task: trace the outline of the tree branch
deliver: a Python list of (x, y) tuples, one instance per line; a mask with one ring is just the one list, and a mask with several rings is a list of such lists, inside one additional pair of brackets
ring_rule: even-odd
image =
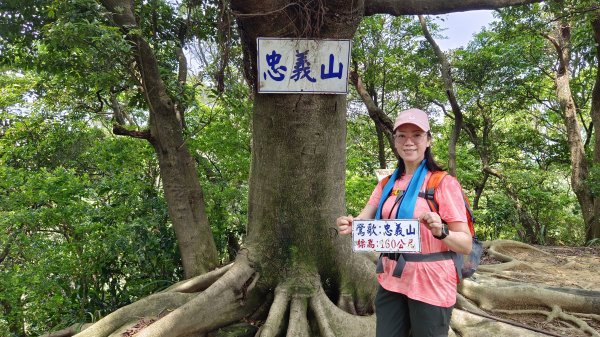
[(444, 88), (451, 106), (454, 116), (454, 123), (453, 130), (448, 147), (449, 153), (449, 173), (454, 176), (456, 176), (456, 145), (463, 125), (463, 115), (456, 96), (453, 86), (453, 82), (451, 74), (451, 66), (446, 56), (430, 33), (427, 26), (425, 19), (421, 14), (418, 17), (424, 36), (431, 46), (441, 66), (441, 74), (444, 84)]
[(131, 2), (127, 0), (102, 0), (101, 2), (107, 10), (111, 12), (114, 23), (122, 29), (133, 48), (136, 61), (136, 67), (140, 74), (142, 83), (151, 114), (158, 113), (175, 114), (174, 103), (167, 93), (166, 87), (161, 78), (158, 62), (151, 47), (148, 43), (135, 28), (138, 27), (133, 11)]
[(377, 14), (388, 14), (396, 16), (405, 15), (420, 15), (445, 14), (455, 12), (459, 12), (475, 10), (489, 10), (512, 6), (541, 2), (541, 0), (451, 0), (447, 1), (431, 0), (375, 0), (371, 1), (365, 1), (365, 16)]
[(353, 70), (350, 73), (350, 81), (354, 86), (360, 97), (365, 104), (368, 112), (376, 127), (385, 135), (396, 158), (401, 159), (394, 145), (394, 140), (392, 136), (394, 132), (394, 123), (385, 113), (382, 109), (378, 107), (365, 87), (357, 72)]
[(153, 139), (150, 130), (144, 130), (140, 131), (136, 130), (129, 130), (124, 127), (123, 126), (118, 124), (114, 124), (113, 127), (113, 133), (116, 135), (128, 136), (134, 138), (145, 139), (151, 142), (152, 142)]
[[(568, 62), (564, 57), (564, 52), (562, 47), (558, 40), (554, 37), (550, 35), (546, 34), (542, 34), (542, 36), (548, 40), (552, 45), (556, 51), (558, 60), (560, 65), (560, 69), (566, 69), (567, 67), (567, 62)], [(559, 72), (563, 73), (565, 71), (563, 70)]]
[(501, 180), (504, 180), (504, 178), (502, 174), (496, 170), (491, 168), (491, 167), (486, 166), (481, 170), (486, 173), (495, 177)]
[(385, 135), (396, 157), (399, 158), (394, 145), (393, 134), (393, 122), (385, 113), (373, 100), (364, 86), (360, 77), (356, 71), (350, 71), (350, 81), (355, 87), (359, 95), (367, 108), (369, 115), (376, 125), (377, 129), (382, 131)]
[(356, 71), (351, 71), (350, 76), (351, 83), (354, 85), (361, 98), (366, 106), (370, 116), (374, 120), (376, 124), (382, 127), (382, 129), (390, 139), (393, 131), (393, 123), (391, 119), (386, 115), (384, 111), (377, 106), (368, 93), (360, 77)]
[(188, 70), (187, 59), (183, 51), (183, 47), (177, 47), (175, 51), (176, 53), (179, 65), (178, 72), (178, 81), (181, 85), (185, 85), (187, 81), (187, 74)]

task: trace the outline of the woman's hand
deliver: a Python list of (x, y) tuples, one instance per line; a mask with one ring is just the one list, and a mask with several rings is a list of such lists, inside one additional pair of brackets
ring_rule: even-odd
[(425, 225), (432, 233), (432, 235), (436, 236), (440, 236), (442, 233), (442, 229), (443, 223), (438, 213), (434, 212), (427, 212), (423, 214), (419, 217), (419, 221)]
[(350, 215), (346, 216), (341, 216), (336, 219), (336, 224), (338, 228), (338, 233), (344, 235), (350, 234), (352, 231), (352, 227), (353, 217)]
[[(463, 254), (469, 254), (472, 248), (472, 241), (470, 231), (467, 222), (449, 222), (448, 225), (449, 231), (447, 236), (442, 240), (450, 250)], [(441, 236), (443, 223), (438, 213), (432, 212), (423, 213), (419, 218), (420, 222), (422, 223), (431, 231), (432, 235)]]
[[(346, 216), (341, 216), (336, 219), (336, 225), (338, 228), (338, 233), (343, 235), (352, 234), (352, 225), (354, 218), (351, 214)], [(372, 219), (376, 216), (377, 207), (372, 205), (367, 204), (363, 209), (356, 219)]]

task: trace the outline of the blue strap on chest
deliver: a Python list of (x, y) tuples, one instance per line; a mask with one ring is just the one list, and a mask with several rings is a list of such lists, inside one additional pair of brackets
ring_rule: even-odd
[(415, 171), (408, 185), (398, 208), (396, 216), (396, 219), (408, 219), (414, 217), (414, 211), (416, 203), (421, 187), (423, 184), (428, 170), (426, 166), (426, 160), (422, 160), (422, 161), (418, 167)]
[(399, 169), (397, 168), (390, 177), (388, 181), (384, 187), (383, 188), (381, 196), (376, 213), (375, 218), (376, 219), (381, 219), (381, 214), (384, 202), (385, 202), (387, 198), (390, 194), (394, 186), (396, 180), (399, 173)]
[[(426, 160), (423, 160), (415, 172), (408, 185), (397, 211), (396, 218), (412, 218), (417, 197), (418, 197), (420, 189), (423, 183), (428, 170), (426, 166)], [(390, 177), (388, 181), (383, 188), (376, 213), (375, 219), (381, 219), (381, 216), (383, 205), (389, 196), (394, 186), (396, 180), (399, 174), (399, 169), (397, 168)]]

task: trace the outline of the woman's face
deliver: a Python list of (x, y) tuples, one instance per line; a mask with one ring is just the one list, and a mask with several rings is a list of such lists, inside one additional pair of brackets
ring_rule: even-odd
[(397, 128), (394, 134), (395, 146), (400, 156), (406, 164), (412, 164), (410, 163), (419, 164), (424, 158), (426, 149), (430, 146), (430, 139), (428, 139), (427, 133), (414, 124), (403, 124)]

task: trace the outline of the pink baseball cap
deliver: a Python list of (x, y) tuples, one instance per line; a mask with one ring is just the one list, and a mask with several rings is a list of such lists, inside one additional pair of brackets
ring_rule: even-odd
[(413, 124), (417, 126), (426, 132), (430, 130), (429, 124), (428, 117), (427, 113), (419, 109), (411, 108), (412, 109), (405, 110), (400, 112), (397, 117), (394, 124), (394, 131), (400, 126), (406, 124)]

